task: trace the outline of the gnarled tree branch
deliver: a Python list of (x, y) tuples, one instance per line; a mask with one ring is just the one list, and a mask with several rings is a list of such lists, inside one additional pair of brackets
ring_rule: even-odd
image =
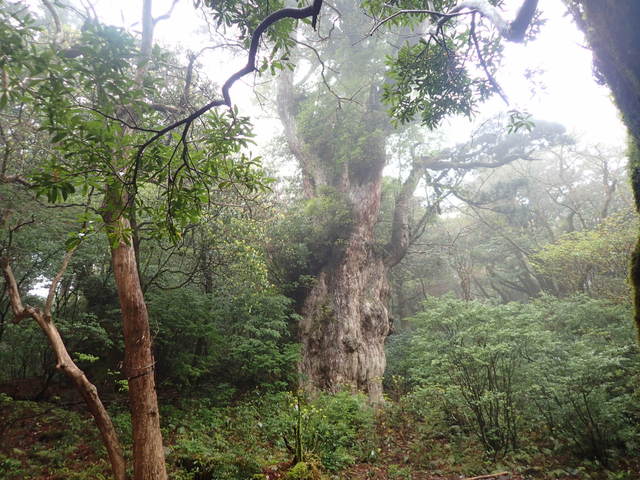
[(6, 288), (16, 323), (26, 318), (33, 318), (38, 324), (46, 336), (56, 357), (56, 368), (65, 373), (72, 381), (84, 399), (93, 417), (100, 432), (109, 457), (115, 480), (126, 480), (125, 462), (121, 446), (109, 415), (99, 397), (95, 386), (89, 381), (84, 373), (73, 361), (66, 348), (63, 340), (57, 328), (51, 318), (51, 308), (56, 287), (63, 275), (73, 252), (67, 252), (62, 265), (50, 287), (44, 312), (38, 308), (23, 304), (16, 280), (7, 257), (0, 258), (0, 268), (2, 268)]
[(441, 29), (446, 22), (455, 17), (467, 13), (478, 13), (492, 23), (506, 40), (516, 42), (523, 42), (526, 31), (534, 17), (537, 6), (539, 0), (524, 0), (514, 20), (510, 23), (503, 17), (499, 9), (486, 0), (464, 0), (447, 12), (441, 12), (430, 9), (405, 9), (399, 10), (376, 22), (369, 32), (369, 36), (376, 32), (380, 27), (399, 16), (404, 15), (429, 15), (438, 19), (432, 29), (426, 33), (427, 36), (435, 34)]
[(275, 11), (263, 20), (252, 34), (246, 65), (230, 76), (222, 86), (222, 98), (214, 100), (198, 109), (189, 115), (175, 122), (160, 130), (139, 147), (136, 161), (139, 162), (143, 153), (146, 148), (167, 133), (180, 127), (184, 127), (182, 135), (186, 135), (192, 123), (198, 118), (214, 108), (220, 106), (232, 107), (229, 90), (238, 80), (256, 70), (256, 58), (259, 44), (263, 34), (270, 26), (283, 19), (297, 19), (312, 18), (312, 28), (316, 27), (317, 18), (324, 0), (313, 0), (312, 5), (302, 8), (285, 8)]

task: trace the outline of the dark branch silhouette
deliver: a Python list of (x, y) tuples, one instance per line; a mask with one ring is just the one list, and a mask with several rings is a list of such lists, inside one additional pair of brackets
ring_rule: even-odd
[(135, 163), (139, 162), (145, 149), (168, 132), (172, 131), (179, 127), (184, 126), (182, 137), (185, 137), (192, 122), (215, 107), (224, 106), (231, 107), (232, 103), (229, 93), (230, 88), (240, 79), (256, 70), (256, 58), (260, 40), (265, 31), (272, 25), (283, 19), (297, 19), (312, 18), (312, 28), (316, 28), (317, 19), (324, 0), (314, 0), (311, 6), (300, 8), (283, 8), (267, 16), (258, 26), (252, 35), (247, 61), (244, 67), (229, 77), (222, 86), (222, 98), (214, 100), (185, 117), (161, 129), (139, 147)]

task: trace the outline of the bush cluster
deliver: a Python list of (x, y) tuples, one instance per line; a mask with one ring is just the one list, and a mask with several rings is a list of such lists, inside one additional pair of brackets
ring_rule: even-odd
[(465, 302), (451, 298), (433, 299), (425, 302), (423, 311), (411, 319), (412, 328), (391, 341), (389, 360), (394, 377), (387, 379), (388, 386), (397, 389), (401, 375), (409, 392), (406, 402), (416, 418), (437, 419), (438, 426), (429, 430), (447, 434), (453, 444), (460, 437), (472, 438), (481, 445), (486, 455), (494, 460), (529, 447), (534, 443), (550, 453), (569, 454), (585, 459), (591, 459), (606, 467), (617, 459), (638, 453), (640, 444), (640, 399), (637, 394), (640, 383), (640, 357), (634, 338), (629, 307), (584, 297), (563, 300), (547, 297), (529, 304), (490, 305), (477, 302)]

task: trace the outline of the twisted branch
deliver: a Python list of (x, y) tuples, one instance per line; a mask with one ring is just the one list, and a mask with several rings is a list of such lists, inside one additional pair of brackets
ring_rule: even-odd
[(232, 103), (229, 93), (230, 88), (240, 79), (256, 70), (256, 58), (260, 40), (265, 31), (272, 25), (281, 20), (286, 19), (301, 19), (312, 17), (312, 26), (315, 30), (317, 19), (324, 0), (314, 0), (311, 6), (300, 8), (284, 8), (272, 13), (263, 20), (258, 26), (252, 35), (247, 61), (245, 66), (230, 76), (223, 85), (222, 90), (222, 98), (214, 100), (187, 116), (175, 122), (160, 130), (139, 147), (135, 162), (139, 162), (144, 151), (147, 147), (167, 133), (179, 127), (184, 126), (182, 135), (185, 136), (194, 120), (195, 120), (213, 108), (220, 106), (224, 106), (231, 107)]

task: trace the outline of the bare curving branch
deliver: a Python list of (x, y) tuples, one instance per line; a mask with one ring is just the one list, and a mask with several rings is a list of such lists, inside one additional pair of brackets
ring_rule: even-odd
[(265, 31), (274, 24), (283, 19), (297, 19), (312, 18), (312, 26), (314, 30), (324, 0), (313, 0), (312, 5), (302, 8), (283, 8), (267, 16), (258, 26), (252, 35), (246, 65), (230, 76), (222, 86), (222, 98), (214, 100), (185, 117), (160, 130), (139, 147), (135, 163), (139, 162), (145, 149), (167, 133), (184, 126), (182, 136), (186, 136), (191, 125), (195, 120), (215, 107), (223, 106), (232, 107), (229, 90), (238, 80), (256, 70), (256, 57), (260, 41)]
[(446, 170), (451, 169), (468, 170), (480, 168), (497, 168), (513, 162), (520, 159), (523, 160), (536, 160), (530, 155), (536, 150), (532, 148), (532, 149), (526, 152), (521, 152), (508, 155), (503, 157), (498, 160), (488, 161), (471, 161), (443, 160), (437, 157), (435, 158), (426, 157), (421, 160), (425, 168), (429, 170)]
[(523, 42), (526, 31), (534, 17), (538, 2), (538, 0), (525, 0), (519, 10), (515, 19), (511, 22), (507, 22), (500, 12), (498, 8), (494, 6), (487, 0), (465, 0), (452, 9), (449, 14), (457, 13), (465, 9), (477, 12), (491, 22), (505, 39), (515, 42)]
[(447, 12), (441, 12), (430, 9), (405, 9), (399, 10), (380, 20), (370, 29), (369, 36), (376, 32), (380, 27), (399, 16), (404, 15), (429, 15), (438, 19), (436, 23), (426, 35), (432, 35), (438, 32), (446, 22), (459, 15), (477, 13), (491, 22), (506, 40), (516, 42), (523, 42), (526, 31), (534, 17), (537, 6), (539, 0), (524, 0), (514, 20), (510, 23), (503, 17), (499, 9), (491, 4), (488, 0), (464, 0)]
[(173, 0), (173, 1), (168, 11), (162, 15), (159, 16), (155, 18), (153, 18), (153, 24), (155, 25), (161, 21), (169, 19), (171, 16), (175, 7), (179, 0)]
[(61, 24), (60, 19), (55, 9), (55, 8), (49, 0), (41, 0), (46, 9), (48, 10), (52, 17), (55, 25), (55, 30), (54, 43), (58, 42), (62, 33), (62, 28)]
[(499, 95), (507, 105), (509, 105), (509, 101), (504, 91), (499, 84), (491, 72), (483, 56), (475, 30), (476, 22), (475, 20), (476, 14), (474, 13), (471, 20), (470, 35), (474, 45), (478, 59), (484, 71), (487, 78), (494, 89)]
[[(472, 141), (452, 149), (447, 149), (434, 154), (419, 156), (415, 153), (416, 144), (411, 148), (412, 168), (404, 181), (396, 198), (393, 216), (391, 237), (385, 248), (385, 265), (392, 266), (398, 264), (405, 256), (410, 246), (422, 235), (430, 218), (438, 212), (440, 203), (451, 194), (469, 203), (451, 188), (441, 188), (439, 182), (452, 170), (460, 175), (467, 171), (478, 169), (495, 169), (519, 160), (532, 161), (538, 160), (533, 155), (537, 149), (537, 145), (521, 145), (515, 141), (519, 136), (510, 135), (500, 141), (498, 137), (493, 139), (488, 138), (478, 143)], [(409, 209), (413, 195), (420, 181), (425, 177), (433, 187), (437, 195), (433, 203), (427, 206), (422, 216), (415, 225), (412, 225)], [(436, 178), (430, 177), (430, 172), (440, 172)], [(539, 139), (534, 134), (529, 141)]]
[(458, 12), (448, 13), (427, 9), (403, 9), (395, 12), (380, 20), (373, 25), (367, 35), (370, 36), (374, 34), (380, 27), (399, 16), (406, 15), (412, 15), (425, 14), (430, 15), (439, 19), (438, 24), (439, 25), (456, 16), (463, 15), (465, 12)]
[[(385, 263), (389, 266), (395, 266), (404, 258), (412, 242), (412, 237), (410, 211), (409, 207), (415, 191), (420, 181), (426, 172), (426, 161), (417, 161), (415, 154), (415, 149), (416, 145), (411, 149), (413, 159), (411, 171), (402, 184), (401, 188), (395, 200), (395, 204), (392, 223), (392, 233), (391, 238), (385, 247)], [(427, 217), (431, 215), (431, 208), (427, 208), (427, 212), (425, 212), (425, 222)], [(441, 160), (448, 157), (446, 154), (433, 157)]]

